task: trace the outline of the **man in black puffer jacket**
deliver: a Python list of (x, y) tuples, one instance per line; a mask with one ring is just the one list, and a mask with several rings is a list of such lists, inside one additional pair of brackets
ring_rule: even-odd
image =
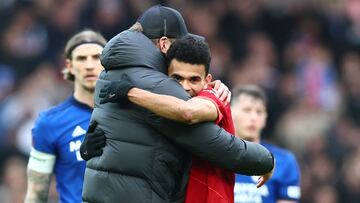
[(95, 107), (91, 119), (98, 121), (98, 127), (104, 131), (107, 138), (106, 145), (101, 156), (90, 159), (87, 164), (83, 193), (84, 202), (109, 203), (119, 202), (130, 203), (178, 203), (183, 202), (191, 161), (190, 152), (220, 167), (239, 173), (247, 175), (263, 175), (271, 171), (274, 165), (272, 156), (269, 151), (260, 145), (244, 141), (235, 137), (211, 122), (189, 125), (174, 122), (158, 116), (138, 106), (130, 106), (125, 109), (114, 103), (99, 104), (99, 90), (110, 81), (117, 81), (126, 73), (137, 87), (156, 93), (171, 95), (186, 100), (191, 98), (178, 83), (166, 75), (166, 69), (163, 55), (170, 46), (172, 39), (178, 38), (188, 34), (183, 20), (179, 12), (166, 7), (156, 6), (147, 10), (138, 20), (144, 33), (130, 30), (122, 32), (109, 41), (102, 54), (101, 60), (105, 69), (97, 83), (95, 93)]

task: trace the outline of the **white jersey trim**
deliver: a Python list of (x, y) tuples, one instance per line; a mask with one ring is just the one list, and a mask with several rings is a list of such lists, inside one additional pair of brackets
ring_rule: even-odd
[(42, 173), (51, 173), (53, 172), (53, 168), (55, 164), (56, 157), (55, 155), (46, 153), (39, 151), (32, 147), (30, 154), (28, 165), (28, 169), (34, 170), (34, 171)]
[(287, 193), (290, 198), (296, 199), (300, 199), (301, 195), (301, 191), (299, 186), (289, 186), (287, 189)]

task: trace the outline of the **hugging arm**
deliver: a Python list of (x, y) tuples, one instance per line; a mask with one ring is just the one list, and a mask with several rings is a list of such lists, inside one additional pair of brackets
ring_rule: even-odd
[(163, 134), (169, 139), (194, 154), (210, 162), (219, 167), (227, 169), (233, 172), (248, 175), (264, 175), (271, 171), (274, 165), (272, 154), (264, 147), (258, 144), (240, 139), (229, 133), (211, 122), (200, 123), (192, 125), (187, 125), (171, 121), (161, 117), (154, 116), (149, 119), (149, 123), (156, 129)]
[(131, 102), (140, 106), (158, 115), (172, 120), (181, 122), (189, 124), (192, 124), (204, 121), (215, 121), (218, 115), (217, 109), (215, 105), (211, 101), (204, 99), (195, 97), (187, 101), (182, 100), (177, 98), (173, 96), (157, 94), (144, 90), (137, 88), (132, 88), (128, 93), (128, 97)]
[[(209, 161), (215, 165), (229, 170), (238, 173), (246, 175), (263, 175), (271, 171), (274, 166), (273, 156), (267, 149), (259, 144), (245, 141), (238, 138), (211, 122), (205, 122), (192, 125), (177, 122), (161, 117), (149, 112), (148, 120), (148, 124), (172, 141), (190, 152), (204, 159)], [(171, 78), (165, 79), (152, 89), (152, 93), (174, 96), (184, 100), (188, 99), (188, 96), (182, 87)], [(134, 86), (126, 82), (123, 87), (114, 85), (118, 83), (111, 83), (109, 88), (100, 90), (100, 103), (113, 102), (117, 102), (118, 96), (124, 97), (125, 94), (118, 94), (122, 89), (129, 90)], [(108, 94), (110, 89), (111, 94)], [(122, 80), (125, 79), (123, 75)], [(128, 99), (126, 94), (126, 100)]]
[(100, 94), (100, 104), (110, 102), (120, 104), (123, 108), (127, 107), (129, 102), (131, 102), (165, 118), (180, 122), (191, 124), (206, 121), (215, 121), (218, 115), (217, 107), (210, 101), (199, 98), (195, 98), (185, 101), (172, 96), (152, 93), (152, 92), (137, 88), (125, 73), (121, 78), (121, 80), (110, 82), (101, 89)]
[[(211, 122), (205, 122), (192, 125), (187, 125), (169, 120), (152, 114), (149, 115), (148, 123), (169, 139), (190, 152), (210, 162), (219, 167), (227, 169), (234, 172), (246, 175), (263, 175), (271, 171), (274, 166), (274, 162), (272, 154), (264, 147), (259, 144), (246, 141), (238, 138)], [(174, 81), (169, 79), (159, 84), (153, 91), (155, 93), (171, 95), (186, 99), (185, 91)]]

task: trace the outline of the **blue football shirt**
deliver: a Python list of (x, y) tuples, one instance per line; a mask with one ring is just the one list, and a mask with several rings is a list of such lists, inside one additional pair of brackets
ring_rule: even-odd
[(236, 178), (235, 187), (234, 186), (235, 203), (274, 203), (278, 200), (290, 200), (298, 202), (300, 198), (300, 171), (295, 157), (290, 151), (283, 149), (271, 144), (263, 142), (262, 145), (272, 152), (276, 160), (276, 167), (274, 171), (273, 175), (261, 188), (255, 188), (258, 181), (258, 176), (248, 176), (236, 174)]
[(79, 150), (90, 120), (92, 109), (88, 106), (79, 102), (72, 97), (71, 97), (60, 104), (40, 114), (32, 131), (33, 141), (33, 147), (38, 151), (50, 154), (55, 155), (56, 159), (53, 172), (56, 177), (56, 187), (59, 194), (61, 203), (67, 203), (82, 202), (81, 196), (86, 162), (81, 158)]

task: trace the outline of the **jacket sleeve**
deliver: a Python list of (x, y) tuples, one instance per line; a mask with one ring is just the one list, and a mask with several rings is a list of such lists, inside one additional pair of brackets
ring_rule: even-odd
[[(263, 175), (271, 171), (274, 165), (272, 154), (264, 147), (262, 145), (246, 141), (238, 138), (211, 122), (200, 123), (194, 125), (190, 125), (174, 122), (151, 113), (148, 118), (148, 121), (151, 126), (172, 141), (190, 152), (206, 160), (219, 167), (238, 173), (246, 175)], [(169, 79), (163, 81), (152, 90), (155, 93), (171, 95), (185, 100), (189, 98), (185, 91), (174, 81)]]

